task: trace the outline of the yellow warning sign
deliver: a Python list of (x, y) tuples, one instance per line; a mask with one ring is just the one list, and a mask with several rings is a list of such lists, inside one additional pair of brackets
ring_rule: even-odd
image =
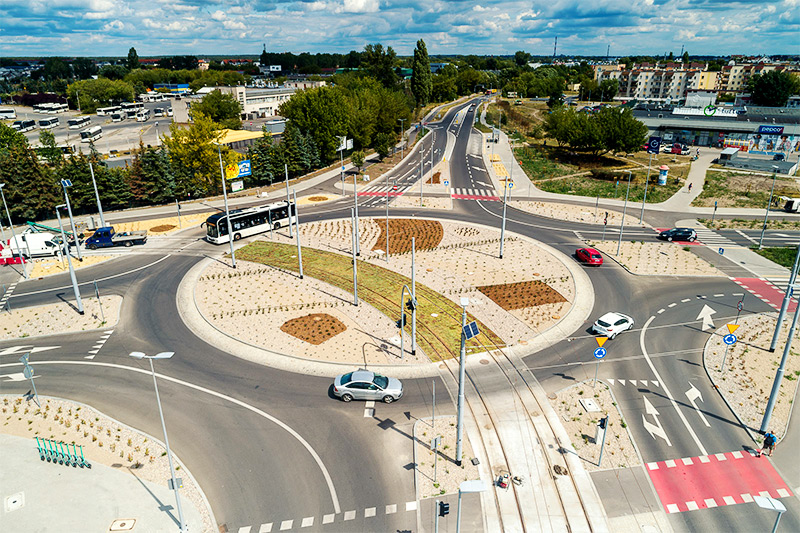
[(599, 347), (602, 347), (604, 344), (608, 339), (608, 337), (596, 337), (596, 340)]
[(728, 329), (730, 334), (733, 334), (739, 327), (739, 325), (737, 324), (728, 324), (726, 325)]

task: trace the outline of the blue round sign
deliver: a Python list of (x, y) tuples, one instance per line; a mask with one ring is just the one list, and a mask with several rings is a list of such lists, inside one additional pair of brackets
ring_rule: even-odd
[(732, 345), (736, 343), (737, 341), (737, 337), (733, 334), (728, 334), (723, 337), (723, 342), (727, 345)]
[(599, 347), (595, 349), (593, 353), (595, 358), (600, 359), (604, 358), (607, 354), (607, 350), (603, 347)]

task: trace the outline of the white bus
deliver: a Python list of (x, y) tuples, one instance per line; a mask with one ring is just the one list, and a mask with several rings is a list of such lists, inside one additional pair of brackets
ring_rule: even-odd
[(89, 124), (90, 124), (90, 117), (86, 116), (80, 116), (68, 120), (68, 125), (69, 129), (80, 129)]
[(122, 109), (127, 111), (132, 109), (137, 111), (145, 108), (144, 103), (140, 102), (124, 102), (120, 105)]
[(13, 123), (11, 127), (17, 131), (22, 133), (33, 130), (36, 126), (36, 122), (33, 120), (18, 120)]
[(68, 104), (64, 103), (54, 103), (50, 105), (50, 113), (55, 113), (53, 114), (68, 112), (69, 108), (68, 109)]
[(136, 120), (139, 122), (146, 122), (150, 117), (150, 110), (146, 109), (142, 109), (137, 112), (136, 116)]
[(48, 118), (39, 120), (39, 128), (43, 130), (47, 129), (51, 129), (57, 126), (59, 126), (60, 122), (58, 117), (54, 117), (52, 118)]
[(17, 118), (16, 110), (12, 109), (0, 109), (0, 119), (13, 120)]
[(94, 126), (84, 130), (80, 132), (81, 142), (84, 143), (92, 142), (98, 139), (102, 136), (102, 128), (99, 126)]
[(102, 108), (97, 109), (96, 114), (99, 116), (109, 116), (116, 112), (118, 112), (121, 110), (121, 106), (114, 106), (110, 107)]
[(120, 122), (126, 119), (126, 113), (121, 111), (116, 112), (111, 115), (112, 122)]
[[(233, 240), (236, 241), (242, 238), (265, 232), (271, 229), (275, 230), (295, 222), (296, 212), (295, 203), (282, 202), (255, 207), (230, 211), (230, 219), (233, 230)], [(226, 243), (230, 241), (228, 220), (224, 212), (209, 216), (205, 222), (207, 234), (206, 239), (210, 242), (216, 244)]]

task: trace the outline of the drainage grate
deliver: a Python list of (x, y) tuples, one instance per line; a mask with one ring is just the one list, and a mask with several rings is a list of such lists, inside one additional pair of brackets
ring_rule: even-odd
[(5, 511), (6, 513), (14, 511), (19, 509), (23, 507), (25, 503), (24, 492), (20, 492), (5, 498)]
[(113, 522), (109, 528), (109, 532), (130, 531), (134, 528), (136, 521), (135, 519), (118, 519)]

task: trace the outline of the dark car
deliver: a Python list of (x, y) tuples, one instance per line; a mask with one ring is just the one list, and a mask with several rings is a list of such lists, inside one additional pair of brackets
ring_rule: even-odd
[(659, 239), (670, 241), (677, 241), (692, 242), (696, 240), (697, 234), (695, 230), (690, 228), (674, 228), (668, 230), (662, 231), (658, 236)]
[(774, 153), (773, 160), (776, 161), (784, 161), (785, 159), (785, 154), (781, 153), (776, 153), (775, 155)]

